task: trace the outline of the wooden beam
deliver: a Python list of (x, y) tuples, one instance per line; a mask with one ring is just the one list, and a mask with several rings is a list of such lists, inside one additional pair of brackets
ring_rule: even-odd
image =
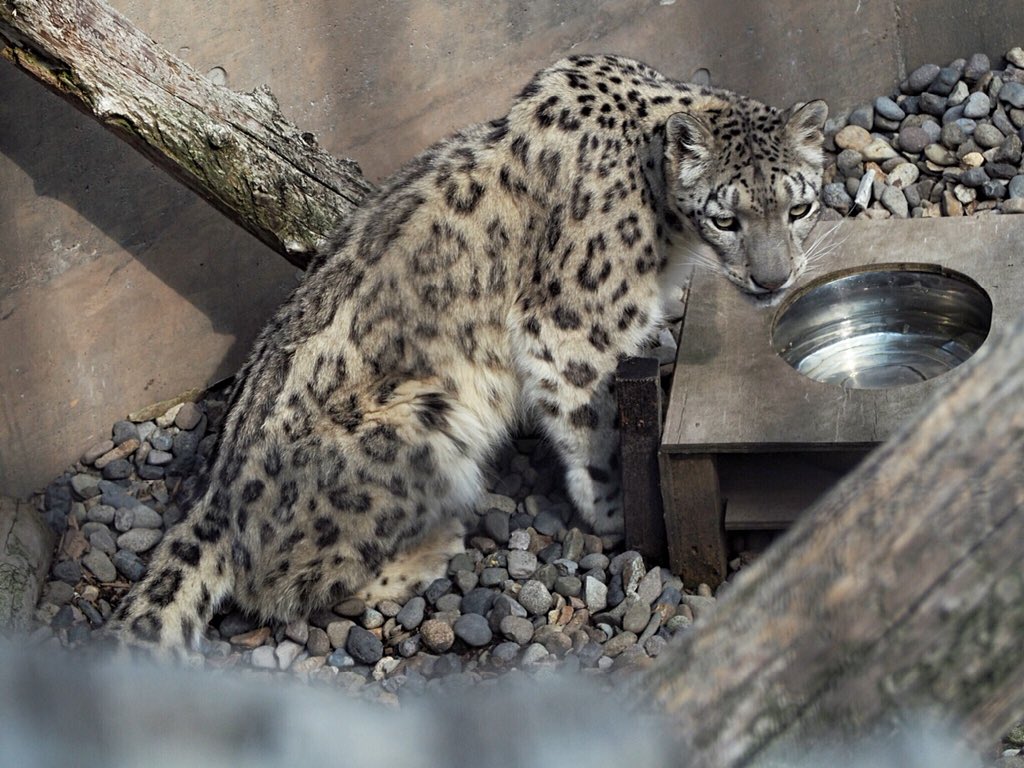
[(662, 423), (662, 393), (659, 361), (653, 358), (633, 358), (625, 358), (619, 365), (615, 378), (620, 428), (620, 449), (626, 547), (640, 552), (648, 562), (667, 563), (667, 548), (659, 479), (658, 456)]

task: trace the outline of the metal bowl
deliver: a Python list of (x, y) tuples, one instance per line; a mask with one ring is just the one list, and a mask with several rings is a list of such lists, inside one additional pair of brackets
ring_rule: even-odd
[(971, 357), (986, 339), (991, 325), (992, 303), (985, 291), (968, 277), (932, 264), (897, 264), (877, 266), (826, 276), (795, 293), (780, 309), (773, 325), (772, 344), (776, 352), (796, 370), (812, 379), (853, 389), (883, 389), (918, 383), (953, 369)]

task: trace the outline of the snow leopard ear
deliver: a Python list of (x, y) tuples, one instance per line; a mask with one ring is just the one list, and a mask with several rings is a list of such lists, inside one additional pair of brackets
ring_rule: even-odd
[(679, 112), (671, 115), (666, 124), (666, 139), (665, 154), (677, 174), (699, 175), (714, 152), (714, 138), (710, 127), (704, 118), (696, 114), (688, 112)]
[(816, 156), (820, 162), (820, 155), (824, 138), (824, 126), (828, 113), (827, 104), (822, 100), (815, 100), (805, 103), (796, 103), (786, 114), (785, 132), (798, 152)]

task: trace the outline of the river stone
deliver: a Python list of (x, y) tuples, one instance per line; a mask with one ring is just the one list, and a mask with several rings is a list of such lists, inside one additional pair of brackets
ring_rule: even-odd
[(989, 57), (983, 53), (974, 53), (967, 61), (965, 65), (962, 77), (966, 82), (971, 83), (978, 81), (983, 76), (991, 70), (991, 63)]
[(145, 552), (154, 547), (161, 539), (163, 535), (161, 531), (157, 529), (145, 528), (134, 528), (120, 535), (117, 539), (118, 548), (137, 554)]
[(870, 133), (862, 127), (854, 125), (848, 125), (837, 133), (835, 139), (836, 146), (842, 149), (848, 149), (860, 151), (872, 141), (872, 137)]
[(899, 148), (905, 152), (914, 153), (920, 153), (932, 140), (927, 131), (923, 128), (919, 126), (911, 126), (900, 130), (897, 139)]
[(92, 549), (82, 557), (82, 564), (98, 579), (102, 582), (112, 582), (116, 580), (117, 576), (117, 570), (106, 553), (99, 549)]
[(974, 141), (981, 147), (987, 149), (998, 147), (1006, 138), (1001, 131), (994, 126), (987, 123), (981, 123), (976, 128), (973, 134)]
[(434, 653), (445, 653), (450, 649), (455, 639), (455, 635), (451, 626), (446, 622), (434, 619), (428, 619), (421, 624), (420, 635), (426, 648)]
[(904, 189), (915, 183), (919, 179), (920, 171), (914, 163), (901, 163), (889, 171), (888, 176), (888, 184), (899, 189)]
[(358, 662), (362, 664), (374, 665), (383, 657), (383, 643), (371, 631), (356, 625), (350, 629), (345, 647), (347, 652)]
[(909, 215), (909, 206), (906, 198), (901, 190), (892, 186), (886, 185), (883, 189), (880, 199), (881, 204), (894, 215), (899, 218), (907, 218)]
[(517, 597), (517, 601), (532, 615), (542, 615), (550, 609), (552, 601), (551, 593), (544, 584), (536, 580), (529, 580), (523, 584)]
[(1024, 108), (1024, 84), (1012, 81), (1004, 83), (999, 93), (999, 100), (1007, 103), (1016, 108)]
[(415, 596), (408, 601), (399, 611), (395, 617), (397, 622), (406, 630), (412, 630), (419, 626), (423, 620), (426, 606), (426, 601), (424, 597), (420, 596)]
[(536, 555), (531, 552), (523, 550), (513, 550), (508, 553), (507, 562), (508, 573), (511, 577), (517, 579), (528, 579), (536, 572), (538, 565), (538, 559)]
[(991, 104), (988, 96), (984, 93), (979, 91), (971, 94), (963, 104), (963, 116), (974, 119), (987, 117), (991, 109)]
[(145, 573), (146, 568), (145, 564), (141, 561), (135, 553), (124, 549), (120, 549), (111, 558), (112, 562), (118, 571), (130, 581), (135, 582), (139, 581)]
[(874, 100), (874, 110), (885, 118), (891, 120), (901, 121), (906, 117), (906, 113), (900, 107), (897, 103), (887, 96), (880, 96)]
[(452, 628), (455, 636), (471, 647), (483, 647), (490, 643), (493, 636), (487, 620), (479, 614), (464, 614), (457, 619)]

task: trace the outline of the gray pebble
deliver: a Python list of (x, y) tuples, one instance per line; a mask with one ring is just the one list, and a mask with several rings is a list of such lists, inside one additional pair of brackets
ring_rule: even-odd
[(119, 508), (115, 511), (113, 523), (116, 530), (122, 533), (126, 532), (134, 526), (135, 512), (135, 507), (126, 506)]
[(113, 480), (125, 479), (131, 476), (133, 469), (132, 463), (126, 459), (114, 459), (104, 466), (101, 471), (104, 479)]
[(586, 576), (583, 583), (584, 595), (584, 601), (591, 614), (597, 613), (604, 610), (607, 606), (607, 586), (591, 576)]
[(149, 438), (157, 428), (155, 422), (151, 421), (147, 421), (136, 424), (136, 427), (139, 441), (148, 442)]
[(63, 560), (54, 565), (52, 569), (53, 575), (62, 581), (72, 585), (78, 584), (82, 577), (82, 569), (78, 562), (71, 560)]
[(122, 549), (116, 552), (111, 559), (118, 572), (130, 581), (135, 582), (139, 581), (144, 575), (146, 568), (145, 564), (140, 560), (136, 554), (130, 551)]
[(941, 144), (948, 149), (955, 150), (967, 139), (967, 135), (961, 126), (954, 122), (943, 125), (941, 129), (940, 140)]
[(155, 529), (137, 528), (122, 534), (117, 539), (117, 544), (119, 548), (137, 554), (145, 552), (152, 548), (161, 540), (163, 533), (159, 530)]
[(565, 597), (572, 597), (580, 595), (582, 588), (582, 582), (578, 577), (572, 576), (560, 576), (555, 580), (554, 587), (554, 591), (559, 594)]
[(484, 493), (477, 499), (476, 508), (479, 514), (486, 514), (491, 508), (496, 508), (510, 515), (516, 511), (516, 500), (505, 495), (492, 493)]
[(521, 649), (519, 645), (514, 642), (509, 641), (500, 643), (491, 649), (489, 658), (494, 665), (501, 667), (507, 666), (515, 661)]
[(508, 543), (510, 534), (509, 521), (510, 517), (508, 513), (500, 509), (492, 508), (484, 515), (483, 522), (483, 528), (485, 533), (497, 543), (500, 545), (504, 545)]
[(117, 572), (115, 567), (106, 553), (99, 549), (92, 549), (82, 557), (82, 564), (98, 579), (102, 582), (112, 582), (116, 580), (117, 576)]
[(715, 608), (717, 603), (715, 598), (696, 595), (682, 595), (682, 603), (690, 607), (693, 613), (695, 618), (699, 618), (703, 615), (711, 612)]
[(538, 643), (532, 643), (523, 650), (520, 660), (521, 664), (525, 667), (529, 667), (539, 664), (548, 660), (550, 654), (544, 646)]
[(81, 610), (92, 626), (96, 627), (100, 626), (104, 623), (104, 619), (102, 615), (91, 603), (84, 599), (80, 599), (77, 603), (78, 608)]
[(987, 117), (991, 109), (991, 104), (989, 98), (985, 93), (979, 91), (971, 94), (963, 104), (963, 116), (974, 119)]
[(581, 664), (586, 667), (592, 667), (596, 665), (598, 661), (603, 655), (604, 651), (602, 645), (592, 640), (584, 645), (576, 654), (579, 659)]
[(440, 597), (434, 604), (437, 611), (444, 612), (458, 613), (461, 611), (462, 597), (455, 593), (448, 593)]
[(633, 599), (623, 614), (622, 623), (623, 629), (629, 631), (639, 634), (646, 628), (651, 616), (650, 607), (639, 600)]
[(538, 566), (537, 556), (528, 551), (522, 550), (513, 550), (508, 553), (507, 564), (508, 572), (511, 577), (517, 579), (526, 579), (532, 577)]
[(100, 494), (98, 477), (85, 473), (81, 473), (74, 475), (71, 479), (70, 484), (73, 491), (78, 498), (83, 499), (91, 498)]
[(441, 577), (437, 579), (430, 584), (424, 592), (424, 596), (431, 605), (435, 604), (439, 598), (451, 591), (453, 585), (450, 579)]
[(1000, 200), (1006, 198), (1008, 193), (1007, 188), (1008, 182), (1004, 180), (989, 180), (982, 185), (980, 189), (981, 194), (985, 199)]
[(1003, 84), (998, 96), (999, 100), (1007, 103), (1016, 108), (1024, 108), (1024, 84), (1012, 81)]
[(163, 520), (159, 513), (144, 504), (140, 504), (132, 508), (134, 515), (133, 528), (160, 528), (163, 524)]
[(889, 120), (901, 121), (906, 117), (906, 113), (901, 109), (897, 103), (890, 98), (885, 96), (879, 96), (874, 102), (874, 110), (880, 115)]
[(153, 449), (158, 451), (169, 452), (173, 446), (173, 434), (164, 429), (158, 428), (149, 436), (149, 441)]
[(583, 553), (584, 545), (584, 534), (577, 528), (571, 528), (564, 537), (562, 544), (563, 548), (563, 557), (572, 561), (578, 561)]
[(928, 90), (939, 95), (949, 95), (959, 81), (962, 74), (960, 69), (952, 67), (942, 67), (935, 79), (929, 86)]
[(459, 590), (465, 594), (477, 587), (479, 578), (474, 570), (458, 570), (453, 575), (454, 581)]
[(483, 569), (480, 575), (479, 582), (482, 587), (500, 587), (505, 581), (509, 579), (509, 573), (507, 569), (503, 567), (489, 567)]
[(112, 429), (112, 440), (115, 445), (119, 445), (124, 442), (130, 439), (140, 439), (138, 428), (133, 422), (122, 420), (114, 423)]
[(608, 568), (610, 563), (609, 558), (604, 553), (591, 553), (579, 559), (579, 566), (582, 571), (589, 571), (593, 569), (599, 569), (603, 570)]
[(87, 519), (91, 521), (108, 525), (114, 522), (116, 511), (113, 507), (103, 504), (97, 504), (87, 510)]
[(374, 634), (357, 625), (351, 628), (347, 638), (346, 649), (351, 656), (359, 663), (370, 665), (376, 664), (383, 656), (383, 644)]
[[(948, 107), (947, 98), (929, 93), (925, 93), (920, 96), (919, 103), (920, 108), (923, 113), (936, 117), (942, 117), (945, 121), (947, 111), (952, 111)], [(951, 109), (957, 110), (956, 117), (962, 116), (962, 106), (958, 106)]]
[(174, 422), (175, 426), (182, 430), (193, 430), (199, 423), (203, 415), (202, 411), (196, 403), (192, 402), (184, 402), (175, 417)]
[(1009, 181), (1008, 191), (1011, 198), (1024, 198), (1024, 174), (1019, 174), (1012, 177)]
[(136, 505), (140, 502), (132, 496), (121, 486), (109, 480), (103, 480), (98, 484), (102, 494), (101, 499), (102, 503), (117, 509), (124, 507), (131, 507)]
[(938, 75), (940, 70), (940, 66), (933, 64), (924, 64), (913, 71), (906, 80), (906, 93), (916, 94), (925, 90), (935, 79)]
[(518, 529), (511, 532), (508, 544), (509, 550), (514, 551), (520, 551), (528, 549), (530, 542), (530, 536), (528, 532), (522, 529)]
[(471, 613), (462, 615), (454, 622), (453, 629), (456, 637), (460, 639), (468, 645), (475, 647), (481, 647), (490, 643), (492, 639), (492, 633), (487, 621), (482, 615)]
[(853, 200), (847, 193), (843, 184), (839, 183), (831, 183), (824, 185), (822, 191), (822, 199), (825, 205), (838, 211), (843, 214), (847, 213), (853, 205)]
[(198, 448), (198, 444), (202, 437), (197, 431), (183, 431), (178, 432), (174, 437), (172, 443), (171, 451), (176, 458), (183, 459), (194, 457)]
[(855, 125), (870, 131), (874, 123), (874, 108), (870, 105), (863, 105), (852, 110), (847, 121), (851, 125)]
[(337, 649), (327, 657), (326, 664), (335, 668), (346, 668), (355, 666), (356, 661), (345, 649)]
[(991, 178), (1008, 180), (1019, 174), (1018, 169), (1013, 165), (1008, 163), (990, 162), (985, 164), (986, 171)]
[(969, 83), (975, 82), (992, 69), (989, 57), (983, 53), (974, 53), (966, 62), (963, 73), (963, 79)]
[(986, 123), (980, 123), (976, 128), (973, 134), (973, 139), (979, 146), (987, 149), (997, 147), (1003, 142), (1006, 137), (993, 125)]
[(966, 170), (960, 175), (960, 183), (970, 188), (976, 188), (981, 186), (986, 182), (990, 180), (983, 167), (973, 167)]
[(550, 609), (552, 601), (551, 593), (544, 584), (536, 580), (528, 580), (523, 584), (517, 597), (518, 602), (532, 615), (542, 615)]
[(997, 163), (1007, 163), (1013, 165), (1018, 165), (1022, 157), (1022, 142), (1020, 137), (1015, 133), (1008, 135), (991, 156), (990, 161)]
[(421, 636), (417, 635), (412, 636), (404, 639), (398, 643), (397, 650), (400, 656), (404, 658), (411, 658), (420, 652), (422, 644)]
[(891, 186), (886, 185), (883, 190), (880, 199), (882, 205), (894, 215), (899, 218), (908, 218), (909, 214), (909, 206), (906, 198), (901, 190)]
[(165, 475), (164, 467), (151, 465), (152, 464), (143, 464), (137, 467), (136, 472), (139, 478), (145, 480), (157, 480), (163, 478)]
[(863, 173), (863, 166), (864, 156), (859, 152), (852, 149), (844, 149), (838, 155), (836, 159), (838, 169), (847, 177), (854, 177), (859, 178)]
[(278, 666), (274, 647), (269, 645), (264, 645), (254, 649), (251, 654), (250, 659), (253, 666), (263, 669), (276, 669)]
[(423, 620), (426, 603), (425, 597), (415, 596), (408, 601), (398, 613), (395, 618), (402, 627), (407, 630), (412, 630), (418, 627)]
[(274, 651), (278, 668), (284, 670), (288, 669), (303, 650), (303, 646), (291, 640), (284, 640), (279, 643)]
[(463, 614), (473, 613), (485, 616), (493, 605), (497, 595), (493, 590), (482, 588), (475, 588), (467, 593), (462, 599), (460, 609)]
[(385, 619), (383, 614), (376, 609), (367, 607), (360, 618), (360, 624), (367, 629), (373, 629), (380, 628), (384, 623)]
[(173, 460), (173, 456), (170, 452), (156, 449), (152, 449), (147, 456), (146, 460), (148, 464), (161, 467), (167, 465)]
[(537, 532), (547, 536), (553, 536), (561, 531), (565, 530), (565, 525), (559, 514), (551, 509), (544, 509), (539, 512), (534, 519), (533, 526)]
[(92, 548), (104, 552), (109, 556), (114, 554), (117, 550), (116, 543), (112, 534), (104, 525), (102, 528), (93, 532), (89, 535), (88, 539)]
[(318, 627), (312, 626), (309, 629), (309, 636), (305, 644), (311, 655), (320, 656), (324, 656), (331, 652), (331, 644), (326, 631)]
[(534, 631), (534, 627), (532, 622), (525, 618), (510, 615), (503, 618), (500, 623), (500, 631), (503, 637), (520, 645), (525, 645), (530, 642), (533, 637)]

